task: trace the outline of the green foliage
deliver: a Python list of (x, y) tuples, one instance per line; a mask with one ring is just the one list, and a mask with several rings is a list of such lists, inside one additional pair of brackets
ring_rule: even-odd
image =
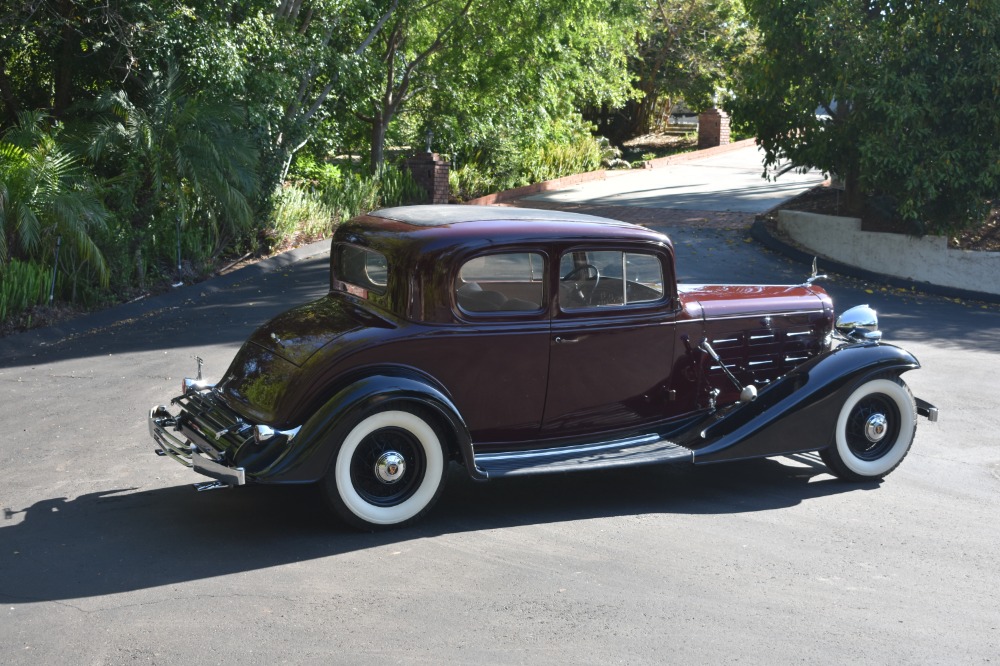
[(424, 203), (427, 194), (413, 180), (409, 172), (389, 164), (384, 164), (374, 176), (351, 171), (346, 173), (340, 183), (322, 192), (323, 201), (333, 210), (338, 220), (344, 220), (380, 207)]
[(378, 186), (380, 206), (393, 206), (426, 203), (427, 192), (417, 184), (408, 170), (391, 165), (384, 164), (377, 174), (375, 180)]
[[(981, 221), (988, 201), (1000, 193), (1000, 112), (996, 104), (1000, 74), (1000, 0), (972, 0), (944, 3), (865, 3), (863, 7), (848, 0), (832, 0), (824, 3), (747, 0), (749, 11), (761, 34), (761, 52), (749, 61), (729, 107), (739, 128), (756, 134), (766, 152), (768, 173), (776, 174), (789, 159), (794, 165), (816, 167), (843, 177), (847, 184), (847, 204), (857, 212), (863, 193), (885, 200), (916, 234), (960, 228)], [(816, 118), (816, 108), (821, 106), (827, 118)]]
[(33, 306), (45, 303), (48, 295), (48, 289), (51, 273), (43, 266), (33, 262), (23, 262), (16, 259), (0, 266), (0, 322), (6, 321)]
[(36, 259), (50, 254), (57, 237), (64, 238), (69, 255), (78, 263), (89, 262), (95, 267), (102, 283), (107, 283), (108, 271), (102, 254), (91, 236), (104, 226), (107, 216), (107, 210), (92, 191), (93, 180), (82, 166), (80, 158), (60, 144), (57, 134), (48, 129), (44, 114), (27, 112), (20, 115), (18, 124), (8, 130), (0, 140), (0, 265), (13, 257)]
[(285, 186), (274, 195), (275, 204), (269, 217), (268, 227), (265, 233), (271, 247), (280, 247), (293, 243), (319, 238), (331, 234), (335, 225), (339, 222), (380, 207), (424, 203), (427, 193), (417, 185), (408, 171), (385, 163), (374, 176), (330, 164), (318, 164), (311, 155), (299, 154), (290, 173), (296, 182)]
[(589, 127), (575, 114), (562, 119), (550, 120), (534, 132), (527, 131), (511, 139), (499, 138), (469, 156), (450, 177), (451, 192), (464, 201), (493, 192), (600, 168), (605, 154), (602, 144), (591, 135)]
[(336, 214), (334, 209), (326, 204), (313, 190), (296, 185), (284, 186), (274, 197), (275, 203), (270, 214), (267, 235), (272, 247), (279, 247), (292, 243), (324, 237), (331, 233)]
[(295, 182), (307, 183), (321, 190), (326, 190), (340, 185), (344, 179), (341, 167), (335, 164), (318, 162), (314, 156), (307, 152), (300, 152), (296, 156), (289, 174), (289, 179)]
[(137, 102), (124, 91), (110, 92), (98, 99), (94, 108), (102, 114), (89, 151), (93, 160), (105, 163), (117, 173), (109, 182), (109, 196), (121, 220), (127, 220), (128, 246), (135, 255), (135, 268), (140, 284), (144, 281), (148, 258), (167, 259), (176, 243), (176, 228), (183, 230), (195, 222), (201, 231), (186, 236), (189, 242), (195, 241), (194, 254), (198, 257), (216, 256), (227, 247), (250, 239), (253, 219), (251, 203), (256, 187), (256, 152), (247, 137), (235, 130), (233, 121), (238, 115), (238, 109), (188, 92), (173, 68), (165, 75), (151, 76)]
[(737, 70), (736, 61), (755, 49), (756, 34), (748, 26), (742, 0), (658, 0), (647, 5), (641, 28), (637, 32), (637, 50), (628, 60), (627, 70), (633, 79), (637, 94), (619, 106), (606, 105), (587, 109), (587, 117), (598, 123), (599, 129), (620, 142), (655, 130), (669, 115), (675, 103), (682, 99), (691, 109), (700, 110), (713, 106), (718, 95), (728, 89)]
[[(457, 159), (453, 189), (466, 197), (596, 168), (617, 158), (608, 145), (597, 146), (578, 110), (588, 106), (618, 107), (634, 96), (628, 64), (647, 34), (651, 5), (645, 0), (341, 0), (141, 0), (125, 3), (66, 0), (14, 4), (0, 12), (0, 265), (13, 259), (51, 265), (56, 238), (62, 236), (57, 285), (59, 297), (91, 303), (127, 296), (159, 277), (176, 278), (178, 242), (183, 274), (209, 268), (217, 257), (324, 234), (341, 220), (380, 206), (422, 202), (425, 196), (406, 171), (394, 166), (394, 157), (423, 150), (427, 130), (434, 132), (433, 149)], [(355, 157), (366, 156), (375, 169), (358, 170)], [(28, 122), (16, 120), (25, 109), (37, 109)], [(353, 155), (330, 164), (327, 155)]]

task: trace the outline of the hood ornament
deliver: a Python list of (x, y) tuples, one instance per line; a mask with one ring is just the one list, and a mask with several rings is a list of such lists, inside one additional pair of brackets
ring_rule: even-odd
[(818, 273), (817, 257), (814, 256), (812, 263), (811, 273), (809, 277), (801, 286), (807, 287), (812, 285), (816, 281), (822, 279), (828, 279), (828, 275)]

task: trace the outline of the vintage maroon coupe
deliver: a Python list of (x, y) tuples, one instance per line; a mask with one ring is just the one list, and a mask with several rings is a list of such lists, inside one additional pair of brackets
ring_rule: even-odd
[(319, 482), (332, 508), (350, 524), (367, 530), (409, 523), (426, 513), (440, 494), (449, 462), (458, 462), (475, 479), (683, 461), (706, 463), (818, 450), (833, 474), (848, 480), (878, 480), (899, 465), (913, 442), (918, 414), (936, 420), (937, 408), (913, 397), (900, 375), (920, 366), (912, 354), (881, 342), (874, 311), (862, 305), (835, 320), (831, 300), (811, 279), (793, 286), (677, 285), (672, 244), (665, 235), (642, 227), (590, 216), (536, 210), (466, 206), (419, 206), (380, 210), (341, 225), (331, 243), (331, 291), (319, 300), (291, 309), (262, 326), (246, 341), (217, 385), (198, 378), (185, 380), (173, 414), (165, 405), (152, 408), (148, 425), (159, 452), (215, 480), (205, 486)]

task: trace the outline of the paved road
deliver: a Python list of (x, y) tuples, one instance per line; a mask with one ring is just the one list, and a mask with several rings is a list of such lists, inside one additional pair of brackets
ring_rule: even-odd
[(770, 182), (761, 178), (763, 153), (753, 146), (694, 161), (668, 165), (659, 169), (612, 172), (607, 180), (584, 183), (567, 189), (542, 193), (527, 197), (525, 201), (558, 204), (582, 204), (602, 206), (626, 206), (681, 210), (763, 212), (823, 181), (823, 175), (815, 171), (804, 173), (790, 171)]
[[(916, 393), (943, 408), (939, 424), (921, 422), (913, 451), (884, 484), (854, 485), (836, 482), (809, 456), (696, 468), (653, 468), (474, 484), (455, 470), (435, 511), (417, 527), (378, 535), (351, 533), (329, 520), (308, 488), (252, 488), (196, 494), (186, 469), (153, 456), (143, 417), (149, 406), (168, 399), (201, 354), (208, 373), (218, 376), (248, 333), (268, 316), (326, 291), (326, 255), (321, 253), (267, 272), (259, 268), (132, 306), (91, 320), (98, 327), (37, 332), (4, 340), (0, 348), (0, 623), (0, 662), (6, 664), (383, 663), (693, 663), (746, 662), (987, 663), (1000, 657), (1000, 525), (1000, 401), (995, 384), (1000, 365), (1000, 313), (997, 309), (881, 290), (878, 286), (839, 280), (828, 285), (840, 306), (869, 301), (881, 311), (887, 338), (903, 342), (926, 366), (906, 376)], [(687, 281), (787, 282), (800, 280), (805, 269), (747, 242), (744, 228), (669, 227), (677, 245), (680, 274)]]

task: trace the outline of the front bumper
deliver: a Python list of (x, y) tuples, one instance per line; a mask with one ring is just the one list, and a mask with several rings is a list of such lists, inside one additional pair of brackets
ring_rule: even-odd
[(915, 398), (915, 402), (918, 414), (926, 418), (931, 422), (937, 422), (939, 411), (937, 407), (926, 401), (919, 398)]

